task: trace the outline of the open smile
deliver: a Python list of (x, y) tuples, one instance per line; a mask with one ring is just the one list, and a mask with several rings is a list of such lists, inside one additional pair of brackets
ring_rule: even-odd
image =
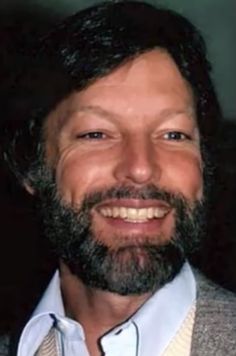
[(112, 223), (117, 223), (121, 222), (131, 224), (144, 224), (142, 225), (159, 224), (167, 216), (172, 209), (167, 203), (161, 201), (147, 200), (123, 199), (118, 200), (106, 202), (98, 206), (96, 210), (103, 218), (108, 219)]
[(138, 208), (122, 206), (114, 206), (112, 207), (102, 207), (99, 209), (100, 213), (102, 216), (111, 218), (116, 219), (121, 219), (127, 221), (127, 222), (140, 223), (146, 222), (153, 219), (158, 219), (162, 218), (168, 213), (169, 209), (165, 207), (152, 207)]
[(153, 243), (161, 243), (162, 239), (168, 238), (173, 230), (174, 224), (174, 208), (165, 202), (152, 199), (145, 200), (131, 199), (113, 199), (102, 203), (97, 206), (94, 211), (94, 228), (100, 230), (100, 235), (110, 243), (119, 244), (119, 241), (124, 241), (121, 243), (134, 243), (134, 241), (142, 243), (150, 238)]

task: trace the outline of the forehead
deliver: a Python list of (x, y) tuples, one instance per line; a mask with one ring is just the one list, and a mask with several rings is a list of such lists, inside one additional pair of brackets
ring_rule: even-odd
[(108, 75), (101, 78), (97, 80), (94, 84), (90, 86), (90, 89), (96, 88), (98, 86), (112, 86), (118, 84), (126, 85), (132, 87), (140, 87), (145, 88), (150, 85), (162, 85), (169, 80), (181, 84), (181, 88), (184, 84), (184, 80), (177, 66), (171, 56), (164, 50), (160, 49), (157, 49), (144, 53), (130, 60), (124, 64), (117, 68)]
[(90, 124), (93, 117), (105, 117), (112, 118), (112, 122), (125, 125), (137, 125), (137, 120), (145, 125), (154, 119), (159, 118), (164, 118), (180, 112), (195, 118), (195, 113), (192, 92), (189, 85), (182, 76), (172, 57), (166, 52), (162, 50), (154, 50), (143, 54), (129, 61), (113, 71), (110, 74), (98, 79), (82, 91), (72, 93), (72, 94), (58, 105), (48, 116), (45, 121), (44, 130), (44, 137), (46, 144), (47, 157), (55, 157), (59, 138), (67, 127), (71, 124), (80, 122), (89, 119)]
[(58, 104), (55, 110), (52, 111), (45, 120), (47, 127), (50, 122), (50, 126), (55, 128), (64, 124), (64, 120), (80, 108), (90, 104), (106, 105), (106, 99), (111, 102), (113, 108), (119, 97), (123, 97), (124, 104), (128, 103), (127, 93), (129, 96), (129, 104), (132, 105), (132, 98), (134, 106), (141, 105), (140, 97), (149, 96), (151, 105), (158, 104), (158, 99), (165, 95), (178, 97), (180, 102), (192, 105), (193, 98), (190, 86), (182, 76), (177, 66), (171, 56), (165, 51), (160, 49), (156, 49), (140, 55), (117, 68), (109, 74), (96, 80), (96, 81), (80, 92), (75, 92)]

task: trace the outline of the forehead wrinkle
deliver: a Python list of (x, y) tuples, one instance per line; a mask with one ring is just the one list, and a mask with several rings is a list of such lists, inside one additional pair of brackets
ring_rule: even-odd
[[(118, 112), (111, 111), (99, 105), (80, 105), (79, 104), (77, 108), (73, 108), (73, 101), (69, 99), (60, 104), (48, 118), (52, 123), (54, 125), (49, 125), (51, 128), (53, 127), (53, 131), (58, 133), (70, 120), (81, 115), (91, 114), (105, 119), (111, 121), (119, 120), (121, 116)], [(184, 107), (176, 108), (163, 108), (162, 110), (156, 109), (156, 114), (154, 111), (152, 115), (155, 116), (161, 120), (163, 120), (167, 118), (171, 118), (175, 116), (184, 115), (197, 122), (196, 113), (194, 103), (185, 103)], [(132, 115), (133, 110), (130, 106), (127, 111), (127, 114)], [(137, 113), (134, 114), (137, 115)]]
[(97, 105), (90, 105), (86, 106), (80, 106), (80, 107), (76, 109), (68, 110), (66, 115), (64, 117), (64, 122), (67, 121), (67, 122), (71, 119), (75, 117), (79, 117), (78, 118), (82, 115), (91, 114), (95, 115), (110, 121), (111, 120), (113, 121), (114, 119), (119, 118), (120, 115), (116, 113), (109, 111)]
[[(82, 106), (77, 109), (69, 111), (67, 118), (65, 118), (66, 122), (65, 124), (70, 122), (74, 118), (78, 118), (79, 121), (80, 115), (84, 115), (86, 120), (86, 114), (92, 114), (106, 120), (110, 122), (119, 122), (120, 114), (104, 109), (98, 105), (94, 106), (90, 105), (88, 106)], [(191, 120), (196, 124), (197, 124), (196, 116), (195, 111), (191, 105), (187, 106), (189, 107), (179, 109), (167, 108), (159, 112), (153, 113), (153, 118), (158, 120), (158, 125), (160, 125), (166, 121), (172, 120), (180, 116), (184, 116)], [(134, 117), (132, 111), (127, 112), (129, 118), (130, 116), (132, 120), (137, 126), (137, 121), (135, 120), (136, 112)], [(143, 120), (146, 120), (148, 114), (142, 113)]]

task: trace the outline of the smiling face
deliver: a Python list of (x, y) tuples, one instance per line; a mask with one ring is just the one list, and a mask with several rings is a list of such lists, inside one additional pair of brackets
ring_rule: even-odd
[[(139, 57), (123, 66), (111, 74), (99, 80), (82, 92), (74, 94), (61, 104), (48, 120), (48, 153), (49, 159), (53, 160), (56, 167), (56, 180), (60, 195), (67, 204), (78, 207), (86, 194), (115, 186), (126, 185), (141, 188), (149, 184), (163, 188), (172, 193), (180, 193), (190, 202), (201, 199), (202, 189), (201, 157), (199, 146), (199, 136), (191, 91), (179, 72), (175, 64), (167, 53), (159, 51), (153, 51)], [(168, 240), (174, 225), (171, 208), (159, 201), (145, 201), (133, 199), (104, 201), (92, 211), (94, 227), (104, 232), (104, 238), (114, 232), (124, 234), (160, 233)], [(56, 128), (49, 130), (52, 121)]]
[[(196, 202), (202, 200), (202, 164), (198, 131), (192, 94), (190, 89), (171, 57), (163, 51), (153, 50), (125, 64), (105, 77), (101, 78), (84, 90), (73, 94), (62, 102), (48, 117), (45, 128), (47, 161), (49, 166), (54, 167), (57, 191), (64, 205), (79, 210), (86, 197), (97, 192), (104, 192), (114, 189), (119, 193), (104, 194), (93, 204), (89, 213), (93, 235), (97, 242), (113, 251), (126, 246), (137, 246), (146, 245), (159, 246), (166, 245), (174, 237), (176, 226), (176, 208), (171, 199), (164, 199), (164, 195), (153, 192), (155, 188), (181, 198), (188, 203), (186, 214), (190, 214)], [(145, 259), (144, 251), (136, 250), (140, 254), (139, 263), (142, 264)], [(124, 260), (128, 258), (125, 254)]]

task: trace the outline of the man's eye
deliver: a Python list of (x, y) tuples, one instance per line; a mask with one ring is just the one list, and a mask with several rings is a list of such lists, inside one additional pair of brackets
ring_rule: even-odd
[(102, 132), (98, 132), (100, 131), (96, 132), (90, 132), (82, 134), (78, 134), (76, 137), (79, 139), (85, 139), (98, 140), (103, 139), (107, 136)]
[(191, 138), (190, 136), (181, 132), (177, 131), (170, 131), (172, 132), (168, 132), (164, 134), (164, 138), (167, 140), (180, 141), (186, 140), (190, 140)]

